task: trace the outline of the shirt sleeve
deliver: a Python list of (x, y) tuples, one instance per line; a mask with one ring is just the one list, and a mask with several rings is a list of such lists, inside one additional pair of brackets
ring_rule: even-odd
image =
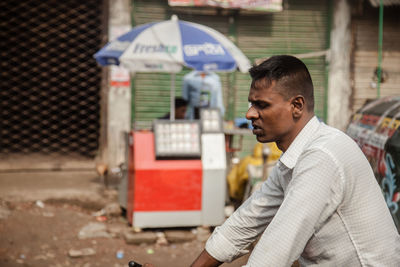
[(221, 83), (219, 76), (216, 74), (215, 82), (216, 98), (216, 106), (220, 109), (221, 113), (221, 116), (224, 117), (225, 111), (223, 100), (222, 92)]
[(259, 240), (250, 257), (246, 267), (263, 266), (290, 266), (302, 253), (308, 241), (312, 236), (335, 211), (342, 200), (343, 196), (343, 172), (336, 160), (329, 152), (318, 149), (319, 150), (305, 152), (299, 159), (296, 165), (292, 171), (291, 179), (285, 192), (284, 200), (274, 218)]
[(270, 176), (260, 189), (253, 194), (250, 198), (241, 205), (241, 207), (233, 213), (222, 226), (216, 228), (212, 235), (206, 243), (206, 249), (208, 253), (216, 259), (222, 262), (229, 262), (248, 252), (247, 247), (263, 232), (274, 216), (283, 200), (283, 191), (278, 179), (276, 168), (274, 168)]

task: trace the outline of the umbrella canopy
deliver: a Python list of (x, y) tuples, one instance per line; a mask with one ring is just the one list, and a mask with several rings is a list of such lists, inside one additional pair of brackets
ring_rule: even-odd
[(126, 68), (131, 72), (168, 72), (173, 74), (171, 76), (170, 119), (174, 121), (175, 113), (174, 107), (175, 81), (175, 77), (174, 73), (180, 72), (184, 66), (200, 71), (233, 71), (238, 69), (242, 72), (247, 72), (251, 64), (247, 57), (227, 38), (222, 34), (211, 28), (203, 25), (178, 20), (177, 16), (173, 15), (170, 20), (145, 24), (136, 27), (127, 33), (110, 42), (96, 53), (94, 56), (98, 63), (102, 65), (121, 65)]
[(150, 23), (138, 26), (127, 33), (110, 42), (93, 56), (101, 65), (120, 64), (132, 72), (165, 72), (174, 73), (181, 72), (182, 65), (199, 71), (233, 71), (238, 68), (241, 72), (247, 72), (250, 67), (250, 62), (246, 56), (227, 38), (222, 34), (211, 28), (203, 25), (189, 22), (180, 21), (174, 14), (170, 20)]

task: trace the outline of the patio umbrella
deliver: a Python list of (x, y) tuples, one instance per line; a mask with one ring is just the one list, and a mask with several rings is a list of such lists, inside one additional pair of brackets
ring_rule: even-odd
[(102, 65), (121, 65), (133, 73), (138, 72), (166, 72), (171, 73), (171, 120), (174, 119), (174, 86), (175, 79), (174, 74), (181, 71), (184, 66), (200, 71), (223, 71), (230, 72), (238, 69), (242, 72), (246, 72), (250, 67), (250, 62), (246, 56), (227, 38), (222, 34), (212, 28), (199, 24), (178, 20), (177, 16), (173, 15), (170, 20), (158, 22), (153, 22), (135, 27), (130, 31), (122, 35), (109, 43), (97, 52), (94, 56), (98, 63)]

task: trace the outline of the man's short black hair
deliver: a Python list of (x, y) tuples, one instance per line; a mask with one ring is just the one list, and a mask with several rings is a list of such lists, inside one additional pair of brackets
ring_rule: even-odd
[(276, 82), (276, 90), (286, 99), (298, 95), (302, 95), (305, 99), (308, 111), (313, 111), (314, 107), (314, 90), (312, 80), (309, 72), (305, 64), (296, 57), (287, 55), (277, 55), (269, 58), (257, 66), (253, 66), (249, 71), (252, 78), (251, 88), (255, 88), (260, 83), (265, 83), (261, 86), (270, 86), (273, 80)]
[(189, 105), (188, 104), (188, 101), (181, 97), (176, 97), (175, 100), (175, 108), (179, 108), (185, 106)]

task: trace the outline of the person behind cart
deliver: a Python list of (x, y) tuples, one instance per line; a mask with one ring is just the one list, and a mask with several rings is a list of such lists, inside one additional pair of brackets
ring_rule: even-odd
[[(187, 101), (181, 97), (176, 97), (175, 100), (175, 118), (176, 120), (185, 119), (185, 117), (187, 110), (188, 105), (188, 101)], [(158, 119), (169, 120), (170, 118), (170, 111), (163, 116), (158, 118)]]

